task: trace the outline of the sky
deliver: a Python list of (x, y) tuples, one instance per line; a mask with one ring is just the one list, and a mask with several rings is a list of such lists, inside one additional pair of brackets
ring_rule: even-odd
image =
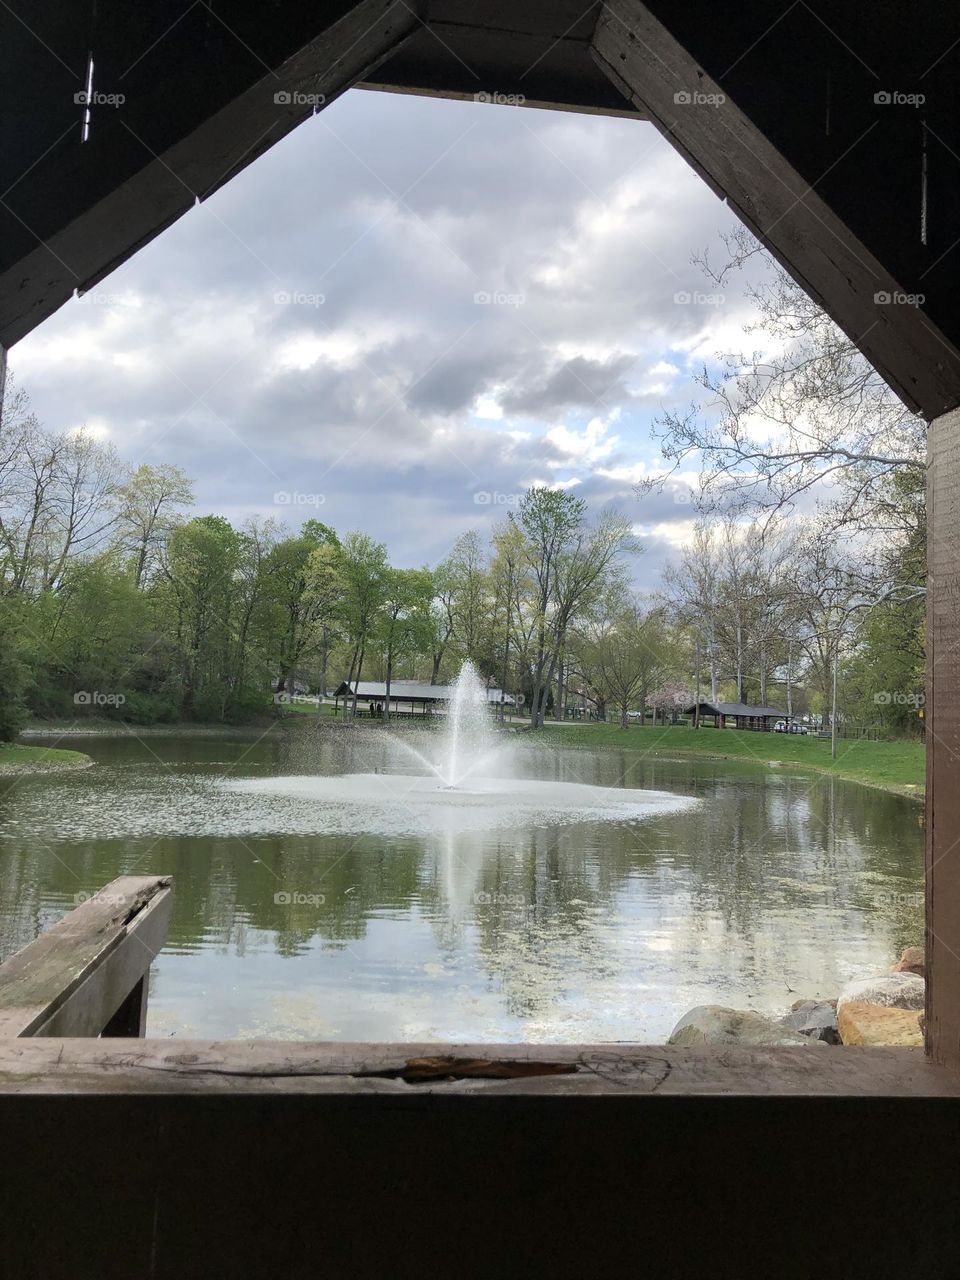
[(357, 527), (385, 542), (399, 567), (436, 563), (468, 528), (489, 532), (533, 483), (569, 487), (595, 511), (609, 504), (629, 515), (644, 549), (634, 568), (638, 588), (651, 591), (691, 528), (696, 467), (640, 498), (636, 482), (664, 468), (650, 428), (659, 413), (697, 400), (693, 375), (720, 352), (751, 349), (743, 330), (754, 314), (736, 278), (721, 295), (691, 259), (737, 225), (735, 217), (647, 122), (353, 90), (313, 117), (82, 297), (71, 301), (13, 348), (9, 364), (45, 427), (56, 432), (84, 427), (114, 444), (126, 463), (177, 464), (194, 481), (198, 514), (275, 516), (294, 528), (314, 516), (344, 533)]

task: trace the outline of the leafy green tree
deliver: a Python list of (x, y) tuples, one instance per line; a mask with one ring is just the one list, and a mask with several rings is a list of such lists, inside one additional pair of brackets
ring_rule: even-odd
[(177, 649), (180, 667), (181, 707), (184, 718), (223, 719), (229, 700), (229, 682), (226, 675), (231, 654), (230, 638), (235, 602), (235, 578), (241, 559), (241, 538), (226, 519), (215, 516), (193, 518), (174, 531), (168, 543), (164, 571), (174, 606)]
[(336, 550), (339, 544), (334, 531), (319, 521), (311, 520), (306, 523), (299, 537), (283, 539), (271, 549), (264, 564), (265, 586), (265, 608), (268, 612), (271, 655), (276, 667), (276, 690), (292, 693), (295, 676), (304, 660), (315, 652), (321, 642), (321, 631), (318, 627), (318, 607), (324, 597), (316, 591), (317, 583), (313, 582), (314, 590), (310, 591), (312, 558), (320, 546)]
[[(367, 647), (375, 628), (383, 601), (384, 584), (388, 566), (386, 547), (360, 532), (352, 532), (344, 538), (340, 559), (340, 572), (344, 587), (343, 614), (344, 631), (351, 648), (348, 684), (360, 681)], [(355, 683), (352, 701), (352, 715), (356, 717), (357, 693)]]
[(410, 654), (424, 652), (430, 641), (430, 606), (433, 590), (432, 576), (428, 570), (406, 570), (390, 568), (384, 573), (382, 591), (382, 605), (379, 620), (378, 635), (386, 658), (386, 696), (383, 715), (388, 721), (390, 717), (390, 696), (394, 665), (397, 660)]
[(118, 489), (118, 511), (116, 527), (116, 540), (122, 551), (131, 560), (135, 585), (139, 589), (152, 579), (158, 567), (162, 548), (180, 519), (179, 508), (190, 507), (194, 499), (190, 480), (180, 468), (167, 464), (156, 466), (141, 464)]
[(25, 697), (28, 679), (28, 670), (20, 655), (17, 632), (12, 608), (0, 598), (0, 742), (11, 741), (16, 738), (27, 719), (27, 709)]
[(627, 519), (614, 512), (604, 512), (592, 527), (586, 520), (586, 503), (565, 491), (534, 487), (524, 495), (516, 518), (525, 540), (525, 555), (531, 578), (530, 607), (534, 617), (535, 641), (532, 674), (531, 728), (542, 728), (548, 698), (570, 624), (580, 611), (585, 613), (618, 578), (623, 554), (638, 550)]

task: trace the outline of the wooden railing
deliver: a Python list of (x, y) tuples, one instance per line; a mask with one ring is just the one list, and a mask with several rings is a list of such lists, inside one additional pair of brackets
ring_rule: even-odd
[(171, 876), (123, 876), (91, 895), (48, 931), (0, 964), (0, 1037), (142, 1037), (145, 1032), (149, 967), (164, 944), (172, 902)]

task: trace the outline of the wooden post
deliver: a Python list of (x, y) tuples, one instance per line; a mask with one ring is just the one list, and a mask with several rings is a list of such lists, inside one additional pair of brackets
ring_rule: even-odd
[(144, 1034), (149, 966), (164, 944), (172, 901), (171, 877), (129, 876), (118, 878), (85, 900), (49, 930), (0, 964), (0, 1037), (140, 1036)]
[(927, 754), (926, 820), (926, 1051), (937, 1061), (960, 1069), (960, 787), (956, 784), (960, 765), (960, 409), (934, 420), (929, 432), (927, 497), (928, 555), (926, 732)]

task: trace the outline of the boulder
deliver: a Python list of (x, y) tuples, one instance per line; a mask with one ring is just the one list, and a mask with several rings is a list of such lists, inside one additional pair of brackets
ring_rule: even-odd
[(905, 972), (913, 973), (925, 979), (925, 956), (924, 949), (920, 947), (909, 947), (904, 949), (898, 962), (891, 968), (890, 973)]
[(924, 1042), (921, 1021), (923, 1016), (920, 1011), (848, 1000), (840, 1005), (837, 1016), (840, 1035), (844, 1045), (922, 1047)]
[(898, 972), (891, 974), (863, 979), (849, 983), (841, 992), (838, 1001), (838, 1016), (846, 1003), (858, 1003), (896, 1009), (922, 1011), (925, 1005), (925, 980), (912, 972)]
[(816, 1040), (821, 1040), (829, 1044), (837, 1044), (841, 1042), (837, 1024), (837, 1017), (834, 1002), (803, 1001), (795, 1004), (791, 1012), (781, 1019), (781, 1025)]
[(738, 1044), (754, 1046), (771, 1046), (812, 1045), (820, 1042), (786, 1027), (753, 1011), (736, 1010), (714, 1005), (697, 1006), (688, 1011), (675, 1026), (667, 1042), (670, 1045), (689, 1047), (704, 1045), (715, 1046), (729, 1046)]
[(836, 1009), (837, 1003), (836, 999), (830, 1000), (823, 1000), (806, 997), (793, 1001), (791, 1008), (791, 1012), (795, 1012), (800, 1009), (809, 1006), (821, 1004), (829, 1005), (831, 1009)]

